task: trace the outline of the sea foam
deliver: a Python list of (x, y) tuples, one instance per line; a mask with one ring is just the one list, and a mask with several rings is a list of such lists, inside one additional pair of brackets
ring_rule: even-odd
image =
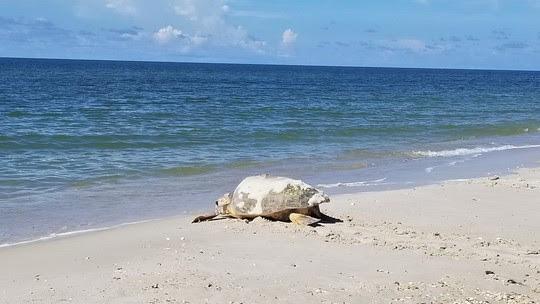
[(378, 184), (386, 180), (386, 178), (382, 178), (380, 179), (367, 181), (349, 182), (341, 182), (329, 184), (318, 184), (317, 186), (321, 188), (326, 188), (347, 187), (353, 187), (370, 186)]
[(104, 231), (119, 228), (125, 226), (155, 221), (157, 219), (150, 219), (146, 220), (136, 221), (123, 223), (111, 226), (102, 227), (80, 230), (76, 230), (58, 233), (52, 233), (48, 235), (37, 238), (20, 241), (9, 243), (1, 243), (0, 248), (3, 248), (16, 246), (44, 241), (61, 237), (65, 237), (94, 232)]
[(412, 153), (417, 156), (434, 157), (451, 157), (468, 155), (477, 154), (500, 151), (519, 149), (540, 148), (540, 145), (524, 145), (520, 146), (510, 145), (502, 145), (504, 146), (488, 147), (462, 148), (459, 148), (451, 150), (433, 151), (429, 150), (425, 151), (416, 151)]

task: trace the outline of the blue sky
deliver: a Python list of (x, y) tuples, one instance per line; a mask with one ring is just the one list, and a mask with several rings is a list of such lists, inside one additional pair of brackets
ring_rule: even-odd
[(0, 0), (0, 57), (31, 57), (171, 61), (296, 64), (372, 66), (525, 69), (540, 70), (540, 0), (390, 0), (386, 1), (292, 0), (254, 1), (240, 0), (41, 0)]

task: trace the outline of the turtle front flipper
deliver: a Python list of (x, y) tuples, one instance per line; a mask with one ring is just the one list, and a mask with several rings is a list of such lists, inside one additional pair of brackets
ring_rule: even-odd
[(308, 226), (309, 225), (313, 225), (319, 222), (321, 220), (310, 216), (298, 213), (291, 213), (289, 216), (290, 221), (295, 224)]
[(193, 223), (197, 223), (210, 220), (219, 215), (217, 214), (211, 214), (209, 215), (201, 215), (195, 218), (192, 222)]

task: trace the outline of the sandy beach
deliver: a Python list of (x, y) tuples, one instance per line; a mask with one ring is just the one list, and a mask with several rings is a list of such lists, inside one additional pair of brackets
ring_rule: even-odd
[(176, 217), (0, 249), (0, 303), (339, 303), (540, 303), (540, 169), (524, 169), (507, 176), (445, 182), (441, 184), (400, 190), (351, 194), (335, 196), (323, 209), (327, 214), (343, 219), (343, 223), (327, 224), (317, 227), (302, 227), (259, 219), (250, 223), (229, 219), (196, 224), (190, 224), (191, 217)]

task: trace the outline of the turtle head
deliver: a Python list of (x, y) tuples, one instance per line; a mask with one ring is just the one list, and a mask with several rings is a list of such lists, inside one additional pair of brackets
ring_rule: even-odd
[(226, 193), (215, 202), (216, 206), (216, 214), (223, 215), (227, 215), (229, 214), (229, 210), (228, 208), (232, 201), (232, 193)]

